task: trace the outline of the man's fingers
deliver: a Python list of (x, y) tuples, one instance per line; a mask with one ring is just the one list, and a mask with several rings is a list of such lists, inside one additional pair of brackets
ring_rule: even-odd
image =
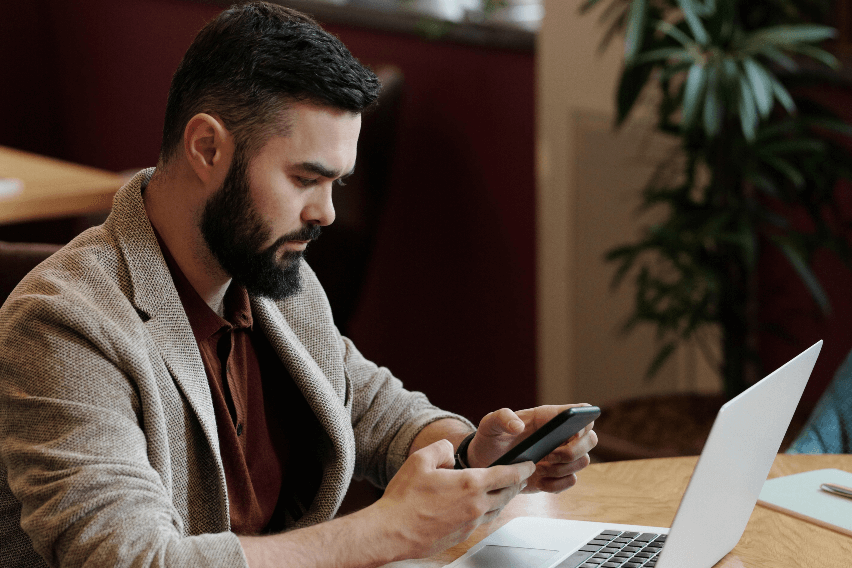
[(423, 461), (428, 469), (449, 468), (453, 467), (455, 462), (452, 443), (445, 439), (441, 439), (415, 452), (412, 456), (419, 456)]
[(495, 436), (507, 433), (515, 435), (522, 433), (525, 428), (525, 424), (518, 416), (515, 412), (508, 408), (504, 408), (488, 414), (481, 420), (478, 431), (487, 436)]
[(589, 453), (597, 444), (598, 439), (596, 433), (592, 430), (578, 437), (574, 437), (566, 443), (558, 447), (546, 457), (543, 461), (553, 464), (560, 463), (569, 463), (574, 461)]
[(577, 481), (576, 475), (572, 474), (567, 476), (558, 478), (544, 477), (536, 479), (536, 489), (537, 489), (551, 493), (558, 493), (567, 489), (575, 485)]
[(495, 491), (514, 486), (518, 486), (530, 477), (535, 473), (535, 465), (531, 462), (524, 462), (519, 464), (492, 467), (487, 469), (481, 470), (487, 477), (484, 481), (484, 489), (489, 492)]
[(537, 464), (537, 474), (541, 477), (551, 477), (555, 478), (567, 476), (579, 472), (590, 464), (590, 458), (586, 454), (569, 463), (563, 463), (553, 464), (543, 461)]

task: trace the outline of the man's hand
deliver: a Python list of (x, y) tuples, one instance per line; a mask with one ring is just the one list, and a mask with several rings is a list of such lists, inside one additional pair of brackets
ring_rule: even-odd
[(482, 469), (454, 470), (453, 446), (448, 440), (440, 440), (412, 453), (388, 485), (382, 498), (373, 505), (383, 525), (383, 532), (390, 536), (388, 544), (397, 546), (405, 558), (427, 557), (465, 540), (477, 526), (496, 517), (505, 505), (521, 491), (524, 483), (535, 470), (531, 463)]
[[(485, 468), (515, 445), (538, 429), (559, 413), (571, 407), (588, 406), (587, 404), (541, 406), (516, 412), (506, 408), (488, 414), (481, 421), (476, 434), (468, 448), (468, 463), (473, 468)], [(528, 482), (523, 493), (534, 493), (540, 491), (558, 493), (574, 485), (577, 479), (575, 474), (589, 464), (588, 452), (597, 444), (597, 437), (592, 428), (595, 423), (591, 423), (580, 432), (552, 452), (537, 464), (535, 472)]]

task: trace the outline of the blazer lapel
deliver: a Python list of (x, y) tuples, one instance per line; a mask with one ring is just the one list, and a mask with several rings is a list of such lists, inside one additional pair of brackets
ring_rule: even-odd
[[(252, 298), (253, 312), (263, 331), (306, 399), (331, 441), (332, 451), (331, 462), (324, 467), (323, 478), (318, 495), (325, 495), (324, 499), (317, 498), (300, 524), (325, 520), (333, 516), (340, 504), (350, 481), (354, 470), (354, 437), (348, 412), (328, 378), (289, 324), (274, 302), (264, 298)], [(332, 510), (315, 510), (317, 503), (331, 500)]]
[(139, 173), (116, 194), (112, 212), (106, 224), (112, 227), (128, 269), (131, 289), (130, 298), (139, 313), (147, 318), (146, 325), (168, 369), (192, 408), (214, 452), (223, 488), (225, 484), (212, 398), (201, 358), (192, 331), (145, 210), (142, 198), (142, 186), (147, 183), (154, 171), (152, 167)]

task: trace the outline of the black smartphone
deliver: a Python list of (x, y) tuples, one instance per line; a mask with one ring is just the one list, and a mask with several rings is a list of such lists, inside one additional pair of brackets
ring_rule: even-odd
[(563, 443), (579, 432), (587, 425), (600, 416), (600, 408), (595, 406), (571, 407), (558, 414), (553, 418), (525, 439), (520, 442), (491, 464), (489, 468), (496, 465), (507, 465), (529, 461), (536, 463), (545, 457)]

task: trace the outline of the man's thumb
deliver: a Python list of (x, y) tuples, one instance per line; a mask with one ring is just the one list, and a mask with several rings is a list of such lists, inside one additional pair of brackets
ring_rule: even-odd
[(489, 414), (481, 421), (479, 430), (484, 434), (494, 436), (498, 436), (504, 434), (518, 435), (524, 431), (525, 426), (522, 420), (511, 410), (507, 408), (503, 408)]

